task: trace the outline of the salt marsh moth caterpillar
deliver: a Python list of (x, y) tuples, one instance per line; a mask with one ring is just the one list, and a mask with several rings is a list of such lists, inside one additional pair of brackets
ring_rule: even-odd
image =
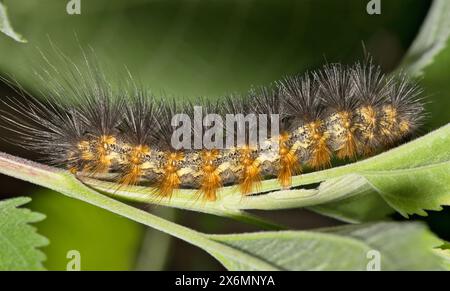
[[(214, 102), (202, 102), (207, 111), (220, 115), (253, 113), (279, 116), (279, 134), (267, 136), (264, 145), (237, 144), (228, 148), (174, 149), (171, 138), (174, 130), (172, 118), (179, 111), (192, 117), (194, 104), (157, 98), (131, 80), (116, 90), (98, 67), (87, 64), (88, 70), (82, 73), (75, 65), (71, 75), (59, 82), (51, 75), (59, 73), (50, 71), (40, 76), (47, 86), (41, 99), (30, 97), (26, 102), (7, 97), (3, 102), (9, 110), (1, 111), (1, 125), (16, 136), (13, 142), (43, 155), (48, 163), (69, 169), (73, 173), (92, 175), (103, 173), (112, 173), (118, 186), (142, 183), (150, 184), (159, 197), (170, 197), (176, 188), (195, 188), (205, 200), (212, 201), (217, 199), (217, 190), (224, 185), (236, 184), (243, 195), (251, 194), (258, 190), (259, 181), (268, 177), (277, 177), (282, 187), (287, 188), (291, 185), (291, 176), (301, 173), (303, 168), (319, 169), (331, 166), (333, 156), (344, 160), (367, 156), (399, 143), (413, 134), (423, 121), (422, 89), (405, 75), (385, 76), (378, 67), (369, 60), (349, 66), (329, 63), (319, 70), (299, 76), (287, 77), (267, 87), (252, 89), (244, 97), (229, 96)], [(203, 134), (211, 126), (202, 124), (200, 129)], [(60, 101), (70, 97), (68, 103)], [(199, 134), (195, 129), (192, 134)]]

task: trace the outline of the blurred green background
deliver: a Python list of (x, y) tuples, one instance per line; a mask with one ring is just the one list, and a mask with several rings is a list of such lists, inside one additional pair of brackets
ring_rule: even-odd
[[(268, 84), (286, 75), (320, 67), (325, 61), (349, 63), (362, 58), (364, 45), (386, 72), (396, 67), (416, 35), (432, 1), (420, 0), (382, 0), (382, 15), (367, 15), (366, 9), (367, 0), (312, 0), (308, 1), (266, 0), (181, 0), (163, 1), (137, 0), (81, 0), (81, 15), (68, 15), (66, 11), (67, 0), (5, 0), (13, 27), (29, 41), (25, 44), (16, 42), (0, 33), (0, 74), (14, 76), (29, 92), (38, 94), (39, 85), (33, 76), (33, 70), (42, 66), (40, 51), (50, 56), (54, 53), (50, 47), (50, 40), (76, 63), (81, 57), (81, 48), (92, 47), (99, 59), (109, 71), (120, 74), (127, 67), (135, 77), (154, 91), (192, 99), (199, 96), (217, 97), (225, 93), (246, 91), (253, 85)], [(65, 269), (67, 263), (66, 252), (74, 249), (80, 251), (82, 270), (101, 270), (158, 269), (179, 270), (222, 269), (220, 265), (201, 250), (125, 219), (94, 207), (4, 176), (0, 176), (0, 198), (28, 194), (34, 198), (30, 208), (47, 215), (47, 219), (37, 225), (40, 232), (52, 242), (44, 250), (48, 258), (45, 266), (50, 269)], [(427, 69), (422, 82), (431, 101), (426, 107), (430, 113), (425, 132), (447, 123), (450, 103), (450, 83), (448, 79), (450, 68), (450, 48), (437, 55), (437, 61)], [(205, 232), (224, 233), (255, 229), (232, 221), (206, 215), (149, 207), (150, 211)], [(339, 222), (306, 211), (290, 210), (271, 213), (273, 217), (296, 228), (302, 229), (339, 224)], [(441, 238), (450, 240), (450, 211), (433, 212), (426, 220)], [(34, 156), (15, 147), (0, 141), (0, 150), (30, 158)], [(3, 84), (0, 96), (11, 95), (12, 91)]]

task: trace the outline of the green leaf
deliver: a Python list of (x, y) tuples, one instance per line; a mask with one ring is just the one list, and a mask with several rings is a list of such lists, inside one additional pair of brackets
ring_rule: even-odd
[[(209, 237), (235, 249), (264, 261), (275, 269), (280, 270), (366, 270), (370, 260), (370, 251), (377, 251), (380, 255), (380, 264), (381, 270), (444, 270), (448, 267), (446, 259), (432, 249), (443, 243), (433, 235), (424, 225), (417, 223), (379, 223), (375, 224), (347, 226), (309, 232), (301, 231), (266, 232), (258, 233), (227, 235), (210, 235)], [(255, 270), (259, 268), (250, 264), (244, 264), (230, 258), (226, 259), (216, 256), (229, 270)]]
[[(5, 154), (0, 154), (0, 172), (47, 187), (51, 188), (73, 198), (81, 200), (131, 219), (186, 241), (199, 247), (212, 255), (231, 270), (266, 270), (289, 269), (363, 269), (367, 262), (364, 258), (368, 250), (375, 249), (380, 251), (385, 260), (384, 269), (437, 269), (444, 268), (447, 264), (442, 255), (430, 249), (443, 244), (438, 240), (422, 227), (404, 227), (405, 224), (395, 224), (390, 232), (388, 228), (391, 224), (369, 231), (365, 230), (364, 226), (357, 226), (350, 228), (312, 232), (269, 232), (257, 234), (249, 234), (218, 236), (210, 236), (171, 222), (101, 194), (84, 185), (72, 175), (64, 171), (25, 161)], [(306, 249), (303, 256), (297, 257), (289, 250), (293, 244), (295, 252)], [(395, 254), (402, 254), (408, 257), (405, 262), (396, 262)], [(284, 246), (287, 250), (276, 249), (275, 246)], [(360, 179), (352, 178), (356, 184)], [(285, 259), (278, 260), (283, 254)], [(303, 266), (298, 262), (307, 262)], [(329, 258), (331, 252), (334, 258)], [(265, 249), (267, 253), (260, 253)], [(317, 256), (324, 260), (317, 260)], [(294, 261), (289, 258), (296, 257)], [(415, 252), (410, 252), (413, 247)]]
[(450, 162), (446, 162), (412, 169), (366, 173), (364, 176), (375, 190), (395, 209), (405, 217), (409, 214), (418, 214), (424, 216), (428, 215), (424, 210), (442, 210), (442, 205), (450, 205)]
[(71, 199), (53, 191), (41, 189), (32, 193), (33, 201), (27, 206), (31, 209), (38, 210), (46, 214), (46, 219), (36, 225), (40, 233), (50, 240), (51, 244), (42, 250), (48, 258), (43, 265), (49, 270), (66, 270), (71, 259), (67, 257), (69, 252), (73, 250), (80, 253), (80, 270), (133, 270), (136, 254), (140, 247), (145, 228), (139, 224), (110, 212), (77, 200)]
[(44, 270), (43, 263), (45, 256), (38, 248), (48, 245), (48, 240), (42, 236), (36, 233), (36, 229), (28, 224), (33, 223), (43, 220), (45, 216), (23, 208), (17, 208), (32, 200), (26, 197), (17, 198), (0, 201), (0, 215), (1, 219), (0, 228), (0, 270)]
[(395, 210), (387, 204), (385, 200), (375, 191), (368, 191), (364, 193), (340, 200), (309, 207), (307, 208), (322, 215), (328, 216), (348, 223), (358, 223), (384, 220), (388, 219), (389, 215), (395, 213)]
[(450, 243), (446, 242), (443, 242), (445, 243), (438, 248), (434, 250), (439, 256), (441, 256), (446, 264), (446, 268), (449, 269), (450, 269)]
[[(309, 206), (344, 199), (358, 195), (369, 195), (369, 193), (377, 193), (392, 207), (404, 215), (416, 213), (425, 216), (423, 209), (434, 210), (440, 210), (442, 205), (449, 205), (450, 201), (448, 181), (450, 180), (450, 172), (448, 168), (450, 157), (450, 124), (421, 138), (372, 158), (356, 163), (323, 171), (308, 174), (294, 178), (295, 185), (303, 185), (325, 181), (315, 190), (301, 190), (282, 191), (270, 193), (266, 196), (256, 196), (254, 200), (246, 202), (252, 206), (256, 205), (258, 209), (268, 209), (275, 205), (278, 209), (289, 206)], [(280, 202), (284, 204), (280, 208)], [(402, 187), (407, 190), (401, 191)]]
[(433, 0), (432, 5), (418, 35), (409, 49), (404, 59), (400, 68), (402, 68), (411, 75), (421, 75), (424, 68), (432, 63), (435, 57), (441, 50), (445, 48), (448, 39), (450, 35), (450, 2), (446, 0)]
[[(434, 0), (432, 5), (418, 35), (404, 57), (400, 69), (405, 71), (411, 75), (416, 76), (423, 74), (423, 70), (428, 66), (431, 65), (440, 52), (447, 48), (450, 32), (450, 5), (449, 1), (443, 0)], [(369, 221), (373, 221), (385, 218), (395, 211), (375, 191), (364, 195), (360, 195), (318, 206), (311, 207), (310, 209), (324, 215), (348, 222), (353, 223)], [(426, 73), (425, 83), (436, 83), (435, 79), (442, 78), (448, 64), (448, 60), (440, 58), (444, 67), (433, 71), (436, 72), (435, 77)], [(439, 108), (444, 108), (448, 98), (442, 98), (442, 94), (433, 98), (440, 98), (430, 105)], [(442, 88), (428, 88), (429, 92), (441, 91), (448, 92), (448, 90), (442, 90)], [(442, 114), (444, 122), (448, 121), (446, 111)], [(433, 120), (439, 120), (439, 114), (433, 114)], [(425, 214), (420, 208), (415, 211)], [(439, 110), (430, 110), (430, 112), (439, 112)], [(441, 83), (448, 84), (446, 79)]]
[(450, 107), (450, 83), (447, 78), (450, 74), (450, 38), (447, 42), (446, 48), (437, 55), (434, 62), (425, 69), (421, 83), (424, 87), (425, 91), (429, 97), (427, 97), (426, 111), (429, 112), (429, 118), (426, 122), (430, 128), (436, 128), (449, 122), (448, 108)]
[(15, 41), (24, 43), (27, 42), (21, 35), (15, 32), (11, 25), (8, 17), (7, 10), (6, 6), (0, 1), (0, 32), (1, 32), (15, 40)]

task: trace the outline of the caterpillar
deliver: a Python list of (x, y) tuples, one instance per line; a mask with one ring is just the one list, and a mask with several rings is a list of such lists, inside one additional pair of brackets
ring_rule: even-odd
[[(68, 169), (73, 174), (95, 176), (108, 173), (120, 188), (127, 185), (146, 184), (160, 198), (170, 198), (177, 188), (197, 189), (198, 196), (207, 201), (218, 200), (218, 189), (225, 185), (237, 185), (237, 189), (243, 196), (258, 192), (258, 186), (263, 179), (276, 177), (282, 188), (290, 188), (292, 176), (300, 174), (307, 169), (316, 170), (331, 167), (332, 159), (351, 160), (368, 156), (391, 147), (411, 137), (423, 123), (424, 115), (423, 89), (403, 73), (387, 76), (370, 59), (349, 66), (340, 64), (327, 64), (317, 71), (286, 77), (268, 86), (252, 88), (247, 94), (226, 96), (215, 101), (202, 100), (198, 102), (177, 101), (173, 98), (159, 98), (130, 78), (116, 89), (98, 67), (87, 62), (85, 73), (74, 64), (70, 74), (61, 81), (54, 75), (60, 72), (49, 70), (39, 77), (46, 86), (41, 98), (30, 97), (23, 101), (13, 98), (4, 98), (2, 102), (7, 110), (1, 110), (0, 124), (14, 136), (10, 141), (42, 155), (47, 163)], [(218, 146), (186, 148), (174, 146), (174, 134), (181, 119), (174, 119), (178, 112), (187, 118), (194, 118), (197, 105), (217, 118), (214, 124), (204, 119), (200, 124), (190, 125), (190, 140), (206, 136)], [(220, 127), (212, 137), (210, 131), (230, 115), (244, 115), (255, 114), (267, 117), (257, 127), (235, 122), (231, 129)], [(250, 143), (250, 135), (268, 128), (274, 129), (256, 144)], [(230, 145), (224, 148), (220, 146), (230, 136), (234, 138), (246, 128), (241, 144), (234, 139)]]

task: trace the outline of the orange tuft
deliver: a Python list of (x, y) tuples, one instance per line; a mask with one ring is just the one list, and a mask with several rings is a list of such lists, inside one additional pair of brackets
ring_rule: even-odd
[(311, 157), (309, 161), (309, 165), (315, 169), (320, 169), (331, 165), (331, 152), (329, 148), (327, 143), (328, 139), (328, 134), (321, 131), (320, 128), (322, 125), (322, 121), (316, 121), (309, 124), (308, 127), (311, 133), (312, 139), (312, 150)]
[(91, 161), (94, 159), (94, 155), (91, 149), (89, 141), (80, 141), (77, 146), (79, 151), (80, 151), (80, 156), (83, 161)]
[(221, 187), (222, 183), (221, 178), (214, 164), (214, 160), (218, 157), (218, 150), (211, 150), (209, 151), (203, 151), (201, 155), (203, 164), (201, 169), (202, 173), (202, 178), (201, 183), (200, 190), (205, 200), (211, 201), (215, 201), (217, 198), (217, 189)]
[(362, 151), (363, 155), (368, 156), (373, 154), (375, 150), (372, 145), (376, 138), (375, 133), (376, 128), (377, 124), (377, 114), (373, 106), (365, 106), (359, 109), (362, 119), (362, 121), (359, 127), (361, 131), (362, 137)]
[(294, 150), (290, 149), (286, 144), (286, 141), (289, 140), (289, 135), (285, 133), (280, 136), (279, 144), (280, 166), (278, 174), (278, 180), (283, 188), (289, 188), (292, 183), (292, 176), (300, 172), (301, 168), (297, 157)]
[(352, 159), (356, 158), (357, 152), (357, 143), (355, 135), (351, 132), (349, 130), (345, 136), (343, 146), (338, 150), (337, 154), (338, 158), (343, 159), (348, 158)]
[(326, 142), (326, 139), (322, 137), (319, 141), (315, 143), (314, 148), (312, 152), (312, 156), (309, 162), (311, 166), (315, 169), (320, 169), (331, 166), (331, 152)]
[(348, 158), (353, 159), (356, 157), (358, 144), (355, 134), (354, 135), (355, 128), (352, 124), (352, 116), (351, 112), (344, 111), (339, 113), (338, 114), (345, 131), (343, 139), (343, 144), (341, 148), (337, 152), (337, 157), (343, 159)]
[(76, 174), (78, 172), (78, 168), (74, 166), (72, 166), (68, 168), (68, 171), (72, 174)]
[(411, 128), (411, 123), (407, 120), (403, 120), (400, 122), (399, 129), (401, 134), (403, 135), (409, 132)]
[(132, 185), (136, 185), (141, 177), (143, 173), (142, 165), (144, 161), (145, 157), (150, 151), (149, 147), (140, 145), (135, 147), (127, 154), (126, 159), (126, 164), (123, 170), (123, 174), (118, 183), (124, 186)]
[(256, 185), (257, 187), (261, 180), (261, 171), (259, 163), (252, 156), (252, 150), (247, 146), (240, 149), (240, 161), (243, 166), (243, 170), (239, 185), (241, 193), (244, 195), (250, 194), (253, 190)]
[(178, 170), (178, 162), (184, 158), (183, 154), (179, 152), (170, 152), (166, 154), (167, 161), (165, 165), (163, 174), (161, 180), (157, 185), (158, 190), (158, 194), (164, 197), (171, 197), (174, 190), (178, 188), (181, 183), (180, 177), (177, 172)]
[(364, 120), (365, 125), (370, 128), (375, 128), (377, 120), (376, 112), (373, 106), (365, 106), (360, 109), (360, 112)]
[(103, 173), (108, 171), (110, 166), (111, 166), (111, 157), (109, 153), (109, 146), (115, 144), (117, 140), (114, 138), (116, 137), (103, 135), (98, 140), (98, 141), (95, 154), (96, 156), (94, 163), (97, 162), (97, 163), (98, 164), (93, 167), (93, 172), (96, 173)]
[(398, 123), (397, 111), (392, 105), (388, 105), (384, 107), (383, 106), (383, 110), (384, 116), (380, 123), (380, 129), (381, 133), (391, 141), (396, 138), (399, 134), (398, 130), (396, 130), (396, 126)]
[(112, 162), (112, 158), (110, 154), (110, 146), (116, 143), (116, 137), (104, 135), (97, 138), (90, 142), (88, 141), (82, 141), (78, 144), (78, 148), (80, 151), (82, 160), (86, 162), (86, 164), (83, 169), (83, 171), (91, 172), (92, 174), (103, 173), (108, 171), (110, 167)]

